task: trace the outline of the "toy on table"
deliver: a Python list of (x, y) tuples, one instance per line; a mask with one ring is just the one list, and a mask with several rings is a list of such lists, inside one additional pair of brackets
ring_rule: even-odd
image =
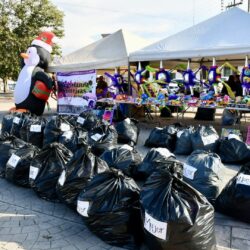
[(162, 87), (166, 88), (168, 83), (169, 84), (171, 80), (171, 78), (170, 73), (166, 70), (165, 70), (163, 66), (163, 62), (161, 60), (160, 62), (160, 67), (158, 71), (156, 71), (156, 82), (160, 83), (161, 85), (162, 83)]

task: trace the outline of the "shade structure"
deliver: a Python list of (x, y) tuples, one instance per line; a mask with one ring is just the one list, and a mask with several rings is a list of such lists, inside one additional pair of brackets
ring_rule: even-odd
[(250, 36), (248, 36), (247, 32), (250, 26), (250, 14), (236, 7), (235, 7), (204, 21), (182, 31), (152, 44), (134, 52), (130, 53), (129, 58), (130, 62), (141, 61), (174, 60), (184, 61), (190, 59), (194, 62), (207, 61), (211, 61), (213, 56), (218, 60), (244, 60), (246, 55), (250, 55)]
[(150, 43), (146, 40), (137, 36), (122, 30), (119, 30), (114, 33), (107, 36), (91, 44), (77, 50), (59, 59), (57, 63), (49, 67), (49, 72), (62, 72), (83, 70), (96, 69), (104, 69), (111, 68), (128, 65), (128, 54), (131, 52), (143, 47)]

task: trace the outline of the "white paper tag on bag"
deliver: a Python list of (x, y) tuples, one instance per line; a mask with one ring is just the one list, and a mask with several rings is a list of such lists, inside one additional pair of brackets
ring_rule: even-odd
[(166, 240), (167, 234), (167, 223), (159, 221), (155, 219), (151, 216), (145, 212), (145, 216), (144, 227), (147, 231), (158, 238), (165, 240)]
[(123, 144), (125, 145), (121, 146), (121, 149), (126, 149), (130, 151), (134, 150), (133, 149), (132, 147), (127, 144)]
[(16, 167), (20, 159), (20, 157), (14, 154), (12, 154), (7, 163), (7, 165), (9, 165), (14, 168)]
[(70, 129), (70, 125), (66, 123), (61, 123), (60, 130), (63, 132), (69, 131)]
[(182, 131), (178, 131), (177, 134), (177, 138), (180, 138), (181, 136), (184, 132), (184, 130), (180, 130)]
[(32, 166), (30, 166), (29, 177), (30, 179), (35, 180), (38, 174), (39, 170), (40, 169)]
[(13, 123), (18, 124), (20, 123), (20, 118), (18, 117), (14, 117), (13, 122)]
[(41, 132), (42, 128), (41, 129), (41, 125), (31, 125), (30, 130), (30, 132)]
[(194, 179), (194, 175), (197, 170), (197, 169), (185, 163), (183, 167), (183, 175), (187, 178), (192, 180)]
[(60, 176), (58, 180), (58, 182), (62, 187), (64, 185), (66, 178), (66, 172), (64, 169)]
[(73, 131), (66, 131), (61, 135), (64, 137), (68, 140), (70, 140), (73, 136)]
[(203, 137), (202, 135), (202, 139), (204, 146), (214, 143), (218, 138), (217, 135), (213, 134), (211, 135), (205, 136)]
[(236, 184), (240, 184), (250, 186), (250, 175), (242, 174), (242, 173), (238, 175), (237, 179)]
[(77, 122), (83, 125), (85, 121), (85, 119), (84, 118), (79, 116), (77, 119)]
[(97, 141), (101, 139), (104, 135), (102, 135), (98, 133), (95, 134), (90, 137), (95, 141)]
[(78, 199), (77, 204), (77, 209), (78, 213), (85, 217), (89, 217), (88, 214), (88, 210), (90, 205), (89, 201), (79, 201)]

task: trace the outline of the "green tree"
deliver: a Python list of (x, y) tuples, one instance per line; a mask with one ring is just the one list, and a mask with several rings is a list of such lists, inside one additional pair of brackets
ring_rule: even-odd
[[(64, 14), (54, 5), (48, 0), (0, 0), (0, 78), (2, 78), (4, 83), (4, 93), (6, 90), (7, 79), (11, 79), (16, 80), (20, 70), (20, 53), (25, 52), (32, 41), (42, 30), (48, 29), (55, 33), (55, 35), (59, 38), (64, 35), (63, 22), (63, 18)], [(52, 55), (61, 55), (61, 48), (56, 44), (53, 48)]]

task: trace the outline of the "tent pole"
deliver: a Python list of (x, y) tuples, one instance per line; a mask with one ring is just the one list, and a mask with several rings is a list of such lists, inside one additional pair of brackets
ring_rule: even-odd
[(132, 95), (131, 82), (130, 69), (130, 63), (128, 60), (128, 78), (129, 92), (129, 93), (127, 94)]

